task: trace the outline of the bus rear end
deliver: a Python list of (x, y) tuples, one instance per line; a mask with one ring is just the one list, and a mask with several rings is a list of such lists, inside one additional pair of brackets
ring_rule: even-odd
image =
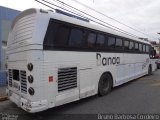
[[(43, 54), (42, 50), (43, 46), (42, 40), (44, 35), (40, 33), (38, 34), (36, 29), (40, 29), (43, 34), (44, 32), (47, 28), (47, 21), (42, 24), (39, 23), (38, 20), (41, 17), (36, 9), (29, 9), (19, 14), (15, 19), (12, 24), (8, 39), (7, 56), (8, 81), (8, 87), (7, 92), (9, 99), (20, 107), (29, 112), (35, 112), (44, 110), (48, 108), (48, 104), (46, 99), (47, 97), (45, 93), (45, 87), (46, 81), (44, 81), (43, 77)], [(44, 18), (45, 21), (48, 18)], [(37, 93), (42, 93), (40, 94)]]

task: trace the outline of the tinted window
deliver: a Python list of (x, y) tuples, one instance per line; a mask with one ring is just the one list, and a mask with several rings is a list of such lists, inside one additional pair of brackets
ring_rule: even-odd
[(112, 48), (116, 47), (115, 46), (115, 42), (116, 42), (114, 37), (108, 37), (108, 46)]
[(138, 43), (135, 43), (135, 50), (138, 51), (139, 51)]
[(116, 47), (122, 49), (123, 42), (122, 39), (117, 38), (116, 41)]
[(84, 45), (82, 44), (83, 36), (83, 32), (81, 30), (77, 29), (72, 29), (71, 32), (69, 42), (69, 46), (77, 46), (78, 47)]
[(96, 34), (94, 33), (89, 33), (87, 41), (88, 41), (88, 47), (94, 47), (95, 46), (96, 38)]
[(132, 50), (134, 50), (134, 42), (130, 41), (129, 49)]
[(58, 23), (51, 22), (50, 21), (49, 26), (47, 30), (47, 32), (45, 36), (44, 43), (43, 42), (44, 46), (44, 49), (52, 49), (53, 47), (55, 38), (59, 25)]
[(149, 51), (149, 47), (150, 46), (146, 45), (146, 50), (147, 54)]
[(129, 41), (125, 40), (124, 43), (124, 49), (127, 50), (129, 49)]
[(139, 51), (142, 52), (142, 44), (139, 44)]
[(103, 35), (98, 34), (97, 39), (96, 46), (99, 47), (103, 47), (104, 45), (105, 40), (105, 36)]
[(146, 50), (146, 46), (144, 44), (143, 47), (143, 52), (147, 52), (144, 50)]
[(105, 35), (105, 45), (106, 49), (108, 45), (108, 37), (109, 36)]
[(70, 28), (66, 26), (63, 26), (63, 25), (59, 27), (57, 33), (56, 32), (56, 37), (54, 41), (54, 44), (57, 46), (67, 46), (68, 38), (69, 38)]

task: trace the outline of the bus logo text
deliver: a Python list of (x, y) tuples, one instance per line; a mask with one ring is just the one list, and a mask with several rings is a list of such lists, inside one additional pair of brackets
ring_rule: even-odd
[(120, 57), (101, 57), (103, 56), (99, 53), (96, 54), (97, 64), (98, 66), (103, 65), (103, 66), (110, 65), (120, 64)]

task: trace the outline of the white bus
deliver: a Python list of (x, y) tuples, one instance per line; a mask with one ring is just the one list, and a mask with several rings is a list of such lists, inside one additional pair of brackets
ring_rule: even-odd
[(102, 96), (110, 92), (112, 88), (145, 75), (147, 74), (151, 74), (152, 70), (151, 59), (150, 61), (149, 52), (150, 46), (148, 42), (137, 39), (134, 38), (111, 29), (96, 25), (92, 23), (51, 11), (48, 11), (36, 9), (29, 9), (20, 13), (15, 19), (12, 24), (8, 40), (7, 55), (8, 77), (8, 87), (7, 92), (10, 100), (26, 111), (32, 113), (42, 111), (57, 106), (68, 103), (97, 94)]

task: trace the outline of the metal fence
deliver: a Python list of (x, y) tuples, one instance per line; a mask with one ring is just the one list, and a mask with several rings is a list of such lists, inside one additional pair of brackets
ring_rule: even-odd
[(0, 87), (3, 86), (7, 85), (7, 72), (5, 71), (0, 71)]

